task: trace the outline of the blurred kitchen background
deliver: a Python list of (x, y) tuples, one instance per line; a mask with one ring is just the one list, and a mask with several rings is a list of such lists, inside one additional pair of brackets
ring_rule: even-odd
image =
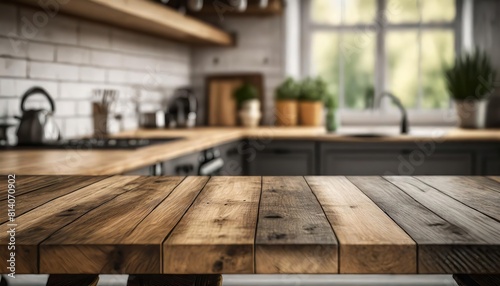
[[(64, 138), (91, 136), (94, 131), (91, 103), (94, 89), (111, 89), (118, 93), (108, 128), (111, 133), (138, 128), (140, 113), (171, 110), (179, 88), (189, 88), (188, 92), (197, 98), (196, 125), (209, 125), (210, 91), (206, 85), (210, 76), (257, 76), (263, 92), (261, 125), (275, 124), (275, 89), (289, 76), (297, 79), (320, 75), (337, 101), (340, 126), (361, 125), (397, 125), (400, 115), (388, 101), (376, 107), (377, 97), (384, 91), (390, 91), (397, 96), (408, 111), (411, 125), (452, 126), (456, 124), (455, 113), (445, 83), (444, 68), (452, 65), (456, 56), (475, 47), (483, 51), (490, 57), (493, 66), (500, 70), (500, 21), (500, 2), (493, 0), (377, 0), (247, 1), (179, 1), (164, 1), (175, 13), (186, 14), (202, 21), (201, 29), (209, 25), (232, 36), (231, 41), (203, 38), (202, 30), (183, 37), (184, 31), (158, 32), (162, 23), (132, 28), (116, 23), (116, 14), (93, 16), (87, 12), (77, 12), (64, 8), (73, 1), (52, 0), (39, 7), (31, 1), (1, 1), (0, 6), (0, 123), (18, 124), (14, 116), (20, 116), (20, 98), (31, 86), (43, 87), (56, 102), (55, 120)], [(27, 103), (30, 108), (48, 108), (46, 100), (34, 95)], [(9, 141), (14, 145), (16, 128), (9, 128)]]

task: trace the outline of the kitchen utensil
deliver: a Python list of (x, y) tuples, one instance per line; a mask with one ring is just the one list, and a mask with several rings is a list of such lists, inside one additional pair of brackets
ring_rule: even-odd
[(139, 115), (139, 119), (140, 127), (145, 128), (161, 128), (165, 127), (165, 113), (162, 111), (158, 111), (156, 112), (148, 112), (142, 113)]
[[(209, 126), (236, 126), (238, 121), (238, 112), (236, 102), (233, 95), (234, 91), (246, 82), (251, 84), (256, 87), (260, 96), (261, 96), (260, 101), (263, 103), (262, 97), (263, 93), (263, 76), (259, 73), (251, 73), (247, 74), (242, 74), (214, 75), (206, 77), (206, 91), (208, 99), (207, 110), (207, 121)], [(263, 112), (263, 107), (261, 104), (261, 112)]]
[(92, 91), (93, 97), (92, 109), (93, 111), (93, 116), (94, 136), (99, 137), (107, 135), (110, 131), (110, 120), (114, 119), (109, 117), (111, 114), (111, 106), (116, 100), (118, 96), (118, 91), (113, 89), (95, 89)]
[(170, 110), (170, 114), (175, 120), (177, 127), (186, 128), (191, 128), (196, 125), (197, 111), (197, 100), (190, 88), (182, 88), (176, 90), (174, 96), (174, 100), (171, 105)]
[[(20, 123), (17, 131), (18, 145), (36, 145), (58, 141), (60, 138), (60, 133), (53, 117), (55, 110), (55, 105), (53, 100), (49, 94), (41, 87), (32, 87), (23, 94), (21, 101), (21, 105), (22, 117), (17, 117), (20, 121)], [(35, 94), (40, 94), (46, 97), (51, 106), (51, 110), (35, 109), (26, 110), (25, 103), (28, 98)]]

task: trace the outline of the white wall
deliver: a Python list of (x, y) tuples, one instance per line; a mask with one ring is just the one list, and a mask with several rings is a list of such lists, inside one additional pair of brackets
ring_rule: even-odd
[[(175, 88), (185, 85), (191, 84), (191, 52), (188, 46), (100, 24), (62, 15), (48, 15), (40, 9), (33, 9), (10, 4), (0, 4), (0, 122), (16, 122), (12, 117), (20, 114), (20, 96), (30, 87), (36, 85), (43, 87), (56, 99), (56, 114), (57, 122), (65, 138), (92, 134), (91, 105), (91, 90), (95, 88), (113, 88), (119, 90), (121, 97), (119, 109), (127, 111), (125, 127), (129, 129), (135, 128), (137, 122), (133, 115), (133, 105), (130, 101), (130, 97), (140, 94), (141, 110), (149, 110), (159, 108), (164, 100), (170, 96)], [(44, 105), (43, 101), (32, 98), (30, 105), (36, 107)], [(16, 130), (11, 127), (11, 135)]]
[(282, 81), (284, 77), (284, 25), (282, 16), (269, 16), (265, 17), (240, 17), (236, 18), (226, 17), (222, 19), (218, 18), (212, 21), (226, 30), (237, 33), (237, 47), (213, 47), (209, 48), (205, 47), (194, 48), (192, 55), (192, 64), (193, 84), (201, 105), (199, 119), (205, 119), (205, 76), (215, 74), (229, 74), (237, 72), (259, 72), (264, 75), (265, 95), (263, 122), (267, 124), (271, 123), (274, 117), (274, 90)]

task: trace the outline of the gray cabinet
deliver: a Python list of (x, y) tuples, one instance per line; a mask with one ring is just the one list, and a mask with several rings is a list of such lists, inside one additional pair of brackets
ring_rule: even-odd
[(464, 148), (457, 144), (451, 144), (433, 145), (432, 148), (409, 143), (321, 143), (319, 148), (320, 156), (320, 174), (323, 175), (471, 175), (475, 173), (475, 155), (473, 150)]
[(246, 164), (246, 172), (248, 175), (269, 176), (284, 176), (307, 175), (312, 175), (316, 174), (316, 163), (315, 142), (287, 141), (258, 142), (249, 140), (244, 143), (243, 149), (243, 159)]
[(154, 173), (155, 166), (148, 166), (140, 168), (134, 170), (128, 171), (124, 173), (123, 174), (123, 175), (138, 176), (153, 176), (155, 172)]
[(162, 164), (163, 170), (163, 175), (172, 176), (192, 176), (198, 174), (199, 163), (201, 155), (201, 152), (195, 152), (190, 154), (176, 158), (166, 161)]
[(220, 175), (225, 176), (233, 176), (244, 175), (244, 170), (242, 149), (245, 144), (241, 141), (237, 141), (233, 142), (227, 143), (215, 148), (220, 152), (220, 155), (224, 162), (224, 166), (220, 172)]

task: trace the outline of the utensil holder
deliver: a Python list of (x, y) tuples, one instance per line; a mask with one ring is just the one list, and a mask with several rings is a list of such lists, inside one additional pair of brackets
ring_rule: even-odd
[(109, 134), (108, 129), (109, 131), (109, 123), (108, 119), (109, 111), (106, 106), (103, 106), (102, 104), (94, 102), (93, 105), (93, 121), (94, 137), (102, 137)]

